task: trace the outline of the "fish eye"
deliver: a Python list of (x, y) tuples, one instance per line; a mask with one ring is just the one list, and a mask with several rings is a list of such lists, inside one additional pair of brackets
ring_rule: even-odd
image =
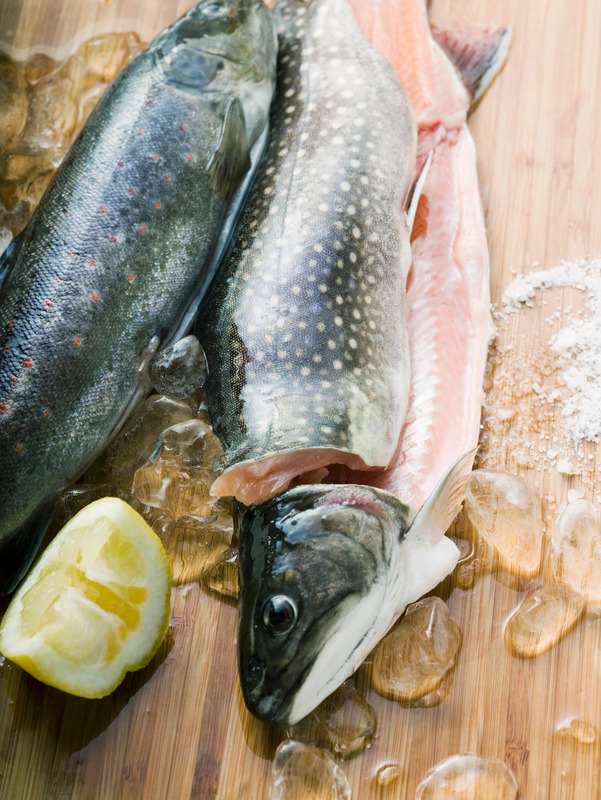
[(201, 10), (203, 14), (210, 17), (220, 15), (224, 10), (223, 4), (219, 2), (211, 2), (203, 6)]
[(298, 613), (296, 605), (292, 599), (284, 595), (275, 595), (266, 599), (262, 608), (262, 620), (265, 630), (272, 635), (281, 635), (287, 633), (293, 628), (297, 621)]

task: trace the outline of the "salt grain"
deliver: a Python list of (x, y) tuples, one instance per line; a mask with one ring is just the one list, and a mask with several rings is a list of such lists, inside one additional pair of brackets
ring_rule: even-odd
[[(502, 299), (502, 311), (506, 314), (517, 313), (522, 306), (532, 307), (537, 291), (553, 288), (571, 288), (586, 292), (588, 296), (582, 315), (572, 315), (572, 306), (567, 306), (554, 314), (556, 320), (565, 319), (566, 323), (558, 333), (551, 337), (549, 343), (552, 351), (560, 358), (563, 368), (562, 378), (568, 391), (561, 401), (560, 412), (565, 420), (566, 432), (574, 445), (584, 441), (598, 442), (601, 431), (601, 257), (590, 261), (562, 262), (559, 266), (546, 270), (539, 270), (517, 278), (506, 290)], [(541, 400), (552, 402), (559, 400), (557, 391), (544, 397), (540, 386), (536, 383), (533, 388)], [(558, 468), (565, 474), (576, 474), (572, 467), (563, 468)], [(552, 317), (546, 320), (552, 325)]]

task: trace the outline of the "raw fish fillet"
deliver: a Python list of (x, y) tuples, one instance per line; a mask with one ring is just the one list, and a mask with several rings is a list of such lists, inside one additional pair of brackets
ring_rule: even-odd
[[(476, 168), (475, 146), (467, 125), (469, 107), (477, 101), (505, 60), (510, 40), (510, 30), (470, 34), (436, 33), (442, 47), (433, 39), (423, 0), (349, 0), (367, 39), (389, 59), (412, 103), (418, 124), (418, 167), (433, 149), (433, 158), (420, 201), (412, 236), (413, 261), (407, 295), (412, 374), (409, 411), (397, 453), (388, 468), (375, 476), (363, 475), (363, 482), (390, 491), (406, 503), (420, 508), (449, 464), (477, 445), (483, 396), (483, 378), (490, 330), (489, 297), (489, 259), (483, 210)], [(450, 52), (462, 75), (442, 50)]]

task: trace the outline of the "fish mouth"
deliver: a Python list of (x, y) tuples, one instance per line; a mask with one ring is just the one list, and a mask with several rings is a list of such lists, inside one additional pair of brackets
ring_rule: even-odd
[(251, 714), (261, 720), (282, 729), (296, 724), (300, 720), (291, 717), (295, 699), (299, 688), (302, 684), (306, 674), (314, 667), (315, 658), (308, 664), (292, 686), (285, 688), (280, 687), (268, 677), (266, 666), (252, 656), (247, 662), (248, 670), (239, 658), (239, 677), (245, 703)]

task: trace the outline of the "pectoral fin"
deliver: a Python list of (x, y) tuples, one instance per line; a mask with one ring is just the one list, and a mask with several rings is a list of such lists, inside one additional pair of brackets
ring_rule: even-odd
[(224, 199), (228, 199), (233, 196), (251, 166), (250, 151), (242, 105), (237, 97), (230, 97), (226, 102), (222, 124), (217, 147), (208, 165), (208, 169), (211, 179), (211, 188), (215, 191)]
[(408, 535), (435, 543), (442, 538), (457, 514), (465, 497), (468, 481), (476, 451), (475, 449), (461, 456), (449, 469), (441, 479), (428, 499), (416, 515), (409, 531)]

